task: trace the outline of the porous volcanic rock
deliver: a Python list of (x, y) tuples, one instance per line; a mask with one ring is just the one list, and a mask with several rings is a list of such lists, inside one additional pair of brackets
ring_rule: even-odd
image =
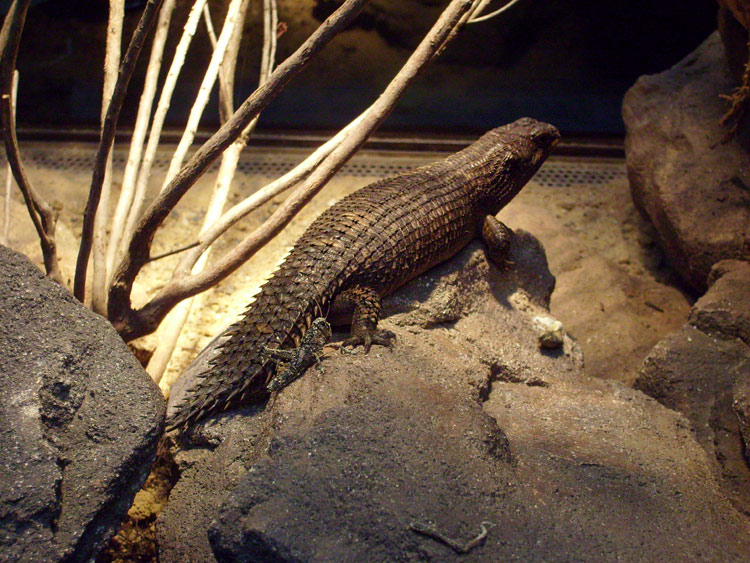
[(666, 406), (682, 413), (689, 419), (699, 441), (713, 461), (716, 473), (726, 493), (743, 512), (750, 515), (750, 470), (745, 455), (747, 439), (750, 369), (750, 263), (730, 260), (720, 262), (714, 267), (709, 278), (713, 283), (706, 294), (698, 300), (690, 312), (689, 321), (683, 328), (667, 337), (654, 348), (645, 360), (635, 386), (658, 400)]
[(165, 405), (161, 393), (107, 321), (81, 306), (68, 292), (48, 279), (23, 256), (0, 245), (0, 384), (0, 552), (4, 561), (85, 561), (94, 557), (119, 526), (135, 494), (147, 477), (163, 427)]
[[(205, 425), (204, 432), (220, 440), (215, 449), (185, 449), (176, 456), (182, 474), (158, 523), (160, 561), (311, 561), (686, 560), (732, 561), (750, 550), (750, 523), (720, 494), (705, 453), (692, 436), (687, 419), (640, 393), (617, 383), (584, 377), (580, 349), (566, 336), (561, 350), (541, 350), (533, 327), (533, 317), (549, 315), (546, 309), (554, 283), (541, 246), (528, 234), (518, 233), (503, 271), (487, 262), (479, 244), (474, 243), (451, 260), (416, 279), (385, 301), (383, 326), (397, 334), (394, 349), (374, 348), (368, 356), (328, 353), (320, 370), (313, 368), (282, 391), (274, 404), (230, 412)], [(488, 531), (484, 541), (461, 556), (442, 540), (416, 533), (414, 527), (427, 526), (462, 545), (477, 537), (483, 524)]]
[(626, 142), (627, 167), (634, 204), (653, 224), (659, 234), (661, 243), (672, 265), (689, 285), (702, 293), (706, 289), (708, 275), (713, 264), (723, 259), (750, 259), (750, 154), (746, 132), (725, 143), (728, 130), (718, 123), (728, 107), (721, 95), (732, 91), (737, 84), (728, 67), (720, 37), (715, 32), (701, 46), (672, 68), (660, 74), (642, 76), (626, 94), (622, 109), (627, 131)]

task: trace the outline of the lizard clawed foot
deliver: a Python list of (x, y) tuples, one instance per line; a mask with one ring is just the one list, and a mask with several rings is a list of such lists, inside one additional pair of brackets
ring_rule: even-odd
[(372, 345), (375, 344), (392, 348), (395, 335), (393, 332), (386, 330), (369, 330), (361, 334), (353, 335), (342, 342), (339, 349), (343, 353), (355, 353), (353, 349), (359, 345), (363, 346), (365, 354), (369, 353)]
[(181, 437), (182, 444), (191, 446), (189, 447), (205, 448), (213, 450), (221, 444), (222, 440), (220, 436), (214, 432), (214, 421), (204, 421), (204, 422), (189, 428)]

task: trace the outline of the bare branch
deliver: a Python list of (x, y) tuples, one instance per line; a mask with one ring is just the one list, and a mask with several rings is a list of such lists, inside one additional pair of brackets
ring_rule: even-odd
[[(179, 303), (161, 323), (158, 341), (147, 367), (147, 371), (166, 393), (173, 382), (163, 378), (196, 299), (190, 298)], [(254, 119), (239, 138), (222, 153), (220, 168), (203, 221), (201, 231), (208, 229), (221, 214), (225, 206), (241, 152), (256, 120)], [(242, 36), (243, 26), (250, 0), (242, 0), (226, 51), (219, 69), (219, 88), (221, 122), (225, 123), (234, 111), (232, 95), (238, 54)], [(218, 43), (206, 6), (204, 10), (204, 18), (215, 49)], [(202, 270), (209, 257), (208, 252), (204, 254), (195, 266), (195, 271)], [(269, 41), (266, 29), (264, 40), (264, 48)], [(265, 4), (272, 2), (275, 9), (275, 0), (264, 0)], [(269, 77), (261, 75), (261, 84)], [(228, 16), (223, 25), (230, 25)]]
[(171, 160), (170, 165), (162, 189), (163, 190), (169, 185), (180, 169), (187, 153), (194, 140), (196, 131), (208, 101), (213, 86), (218, 76), (219, 69), (235, 27), (237, 20), (242, 0), (231, 0), (227, 12), (222, 30), (217, 41), (216, 46), (203, 79), (194, 103), (189, 114), (185, 129)]
[[(512, 0), (502, 7), (488, 14), (479, 16), (471, 17), (468, 21), (468, 23), (477, 23), (481, 22), (486, 21), (499, 15), (503, 13), (514, 5), (521, 0)], [(476, 11), (476, 13), (481, 13), (485, 6), (480, 6)]]
[[(144, 143), (148, 129), (153, 104), (155, 97), (162, 60), (172, 14), (175, 6), (175, 0), (164, 0), (160, 12), (149, 61), (130, 146), (128, 158), (123, 176), (120, 195), (113, 219), (107, 250), (107, 270), (108, 284), (110, 283), (124, 227), (128, 213), (135, 199), (135, 184), (143, 153)], [(134, 204), (140, 209), (140, 203)]]
[(30, 215), (39, 236), (46, 271), (48, 276), (59, 283), (63, 283), (58, 261), (55, 238), (56, 216), (51, 207), (34, 189), (25, 172), (22, 162), (16, 134), (15, 114), (12, 101), (13, 78), (20, 41), (30, 0), (14, 0), (5, 18), (0, 35), (0, 86), (1, 96), (0, 100), (3, 130), (3, 136), (8, 162), (18, 185), (22, 193)]
[(443, 48), (447, 40), (452, 37), (465, 21), (464, 17), (474, 4), (471, 0), (453, 0), (384, 92), (364, 115), (358, 125), (352, 129), (322, 162), (269, 218), (265, 223), (209, 269), (189, 277), (172, 279), (149, 304), (137, 313), (139, 326), (133, 325), (129, 328), (142, 330), (150, 325), (157, 324), (176, 303), (185, 298), (196, 294), (210, 287), (231, 273), (278, 233), (291, 219), (322, 187), (364, 143), (370, 134), (385, 120), (406, 88), (434, 57), (436, 51)]
[[(11, 191), (13, 180), (13, 174), (9, 162), (6, 166), (6, 191), (4, 201), (4, 220), (2, 236), (0, 236), (0, 244), (9, 245), (10, 209)], [(19, 74), (16, 69), (13, 74), (12, 83), (11, 103), (14, 119), (17, 99), (17, 91)]]
[(242, 132), (249, 122), (281, 91), (288, 81), (306, 66), (314, 55), (340, 31), (344, 29), (364, 6), (367, 0), (346, 0), (298, 49), (273, 72), (269, 81), (253, 93), (224, 125), (198, 150), (167, 187), (151, 205), (141, 220), (131, 241), (128, 252), (119, 266), (110, 294), (108, 317), (124, 337), (131, 338), (153, 331), (163, 315), (153, 324), (143, 322), (130, 307), (130, 292), (134, 279), (147, 258), (155, 231), (175, 205), (211, 164)]
[[(114, 262), (121, 261), (126, 256), (137, 223), (140, 219), (145, 204), (146, 190), (159, 143), (162, 130), (180, 72), (184, 64), (185, 58), (201, 17), (202, 8), (207, 0), (195, 0), (190, 11), (163, 85), (154, 115), (147, 144), (139, 171), (132, 203), (118, 249), (117, 257)], [(114, 280), (114, 271), (112, 276)]]
[(185, 256), (174, 272), (175, 277), (187, 276), (203, 252), (220, 236), (241, 219), (268, 201), (306, 178), (341, 142), (362, 120), (369, 108), (323, 145), (318, 148), (302, 162), (281, 177), (268, 184), (240, 202), (236, 204), (215, 221), (208, 230), (201, 234), (200, 244), (188, 253)]
[(76, 298), (83, 302), (85, 294), (86, 274), (92, 242), (95, 215), (99, 202), (106, 169), (107, 158), (112, 146), (121, 107), (124, 101), (133, 72), (147, 35), (155, 23), (157, 12), (162, 0), (147, 0), (142, 16), (136, 29), (133, 34), (122, 63), (111, 101), (108, 108), (102, 129), (99, 146), (97, 151), (89, 196), (83, 219), (82, 239), (77, 261), (74, 284), (74, 294)]
[(491, 0), (477, 0), (470, 9), (467, 13), (465, 17), (467, 22), (483, 12), (488, 5), (493, 1)]
[[(220, 123), (224, 124), (234, 111), (233, 102), (233, 89), (234, 85), (233, 72), (228, 70), (233, 67), (227, 63), (233, 59), (236, 63), (238, 49), (241, 38), (242, 26), (238, 25), (233, 27), (232, 36), (227, 47), (225, 56), (220, 64), (219, 71), (219, 105)], [(209, 5), (205, 4), (203, 8), (203, 17), (212, 47), (216, 51), (218, 40), (213, 24), (210, 12)], [(243, 22), (248, 4), (248, 0), (243, 0), (238, 17), (238, 21)]]
[[(112, 182), (112, 152), (109, 151), (107, 159), (99, 204), (97, 208), (94, 224), (93, 257), (93, 266), (91, 279), (92, 293), (91, 308), (98, 313), (106, 315), (107, 283), (108, 279), (106, 261), (107, 228), (109, 224), (109, 204)], [(125, 0), (110, 0), (104, 67), (104, 75), (102, 95), (101, 122), (103, 128), (107, 110), (111, 102), (120, 63)]]
[(150, 257), (149, 261), (152, 262), (174, 255), (195, 247), (199, 244), (196, 240), (195, 242), (183, 246), (163, 253), (155, 256)]

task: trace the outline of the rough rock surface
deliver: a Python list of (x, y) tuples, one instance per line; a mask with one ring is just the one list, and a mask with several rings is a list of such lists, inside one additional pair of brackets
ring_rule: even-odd
[[(567, 337), (561, 351), (540, 351), (531, 320), (545, 312), (553, 284), (542, 249), (532, 236), (522, 234), (515, 239), (507, 272), (488, 265), (478, 243), (416, 280), (386, 301), (384, 326), (398, 335), (394, 350), (374, 349), (369, 356), (332, 353), (322, 362), (323, 372), (314, 368), (282, 391), (271, 408), (237, 410), (205, 425), (205, 433), (221, 439), (215, 449), (185, 449), (176, 456), (182, 475), (158, 524), (161, 561), (335, 561), (660, 560), (734, 560), (750, 550), (750, 524), (719, 492), (705, 453), (693, 438), (685, 418), (621, 384), (584, 377), (580, 349)], [(482, 522), (491, 522), (485, 541), (465, 555), (459, 555), (443, 542), (414, 532), (411, 524), (428, 524), (462, 545), (478, 535)]]
[[(593, 186), (576, 186), (556, 194), (563, 199), (562, 205), (569, 210), (563, 218), (552, 213), (548, 202), (538, 193), (532, 194), (526, 189), (499, 214), (500, 219), (532, 233), (542, 241), (549, 257), (549, 265), (556, 278), (556, 285), (550, 301), (551, 313), (561, 321), (585, 354), (585, 375), (620, 381), (631, 387), (646, 354), (666, 335), (682, 326), (690, 310), (690, 304), (684, 295), (666, 280), (658, 278), (662, 255), (651, 239), (649, 227), (633, 207), (622, 203), (629, 193), (627, 180)], [(605, 216), (610, 229), (599, 229), (595, 226)], [(648, 268), (639, 270), (639, 264), (647, 264)], [(649, 255), (641, 259), (641, 253)]]
[(699, 441), (714, 462), (717, 474), (727, 494), (742, 511), (750, 516), (750, 469), (745, 455), (748, 430), (748, 383), (750, 379), (750, 269), (750, 263), (731, 260), (719, 262), (713, 269), (709, 278), (713, 283), (707, 293), (697, 301), (691, 311), (688, 324), (656, 345), (643, 364), (636, 386), (668, 407), (683, 413), (690, 421)]
[(116, 529), (148, 473), (163, 426), (164, 402), (160, 392), (107, 321), (81, 306), (67, 291), (50, 281), (23, 256), (0, 246), (0, 356), (3, 367), (0, 374), (0, 496), (0, 558), (7, 561), (83, 561), (94, 557)]
[(715, 32), (698, 49), (672, 68), (660, 74), (641, 77), (624, 97), (623, 114), (627, 130), (626, 143), (627, 166), (635, 205), (654, 224), (670, 262), (688, 284), (701, 292), (707, 288), (707, 278), (713, 264), (723, 259), (750, 259), (750, 154), (748, 140), (740, 137), (725, 143), (726, 130), (717, 123), (728, 108), (720, 95), (732, 91), (736, 83), (728, 67), (719, 35)]

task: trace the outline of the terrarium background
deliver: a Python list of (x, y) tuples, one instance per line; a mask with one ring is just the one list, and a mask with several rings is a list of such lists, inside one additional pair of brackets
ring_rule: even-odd
[[(395, 131), (473, 134), (525, 114), (557, 124), (564, 133), (620, 135), (624, 130), (619, 112), (623, 94), (639, 75), (664, 70), (691, 51), (716, 27), (716, 0), (679, 0), (615, 2), (596, 0), (526, 0), (495, 20), (470, 26), (409, 90), (382, 129)], [(440, 13), (445, 3), (438, 0), (372, 0), (350, 29), (338, 37), (261, 115), (260, 129), (330, 130), (346, 124), (379, 94)], [(106, 0), (48, 0), (37, 4), (30, 10), (19, 59), (20, 80), (18, 118), (20, 128), (95, 127), (99, 119), (106, 22), (108, 4)], [(280, 18), (288, 27), (279, 44), (278, 61), (290, 54), (340, 2), (340, 0), (279, 0)], [(184, 123), (211, 52), (205, 27), (200, 25), (168, 117), (168, 124), (177, 127)], [(238, 66), (237, 99), (243, 99), (255, 88), (261, 43), (259, 3), (252, 4)], [(133, 123), (148, 56), (143, 56), (120, 122), (126, 128)], [(190, 3), (180, 0), (166, 55), (169, 61)], [(139, 16), (142, 2), (132, 1), (126, 19), (126, 37), (131, 32)], [(216, 23), (221, 20), (228, 0), (210, 0)], [(219, 120), (214, 102), (201, 125), (210, 130)]]

